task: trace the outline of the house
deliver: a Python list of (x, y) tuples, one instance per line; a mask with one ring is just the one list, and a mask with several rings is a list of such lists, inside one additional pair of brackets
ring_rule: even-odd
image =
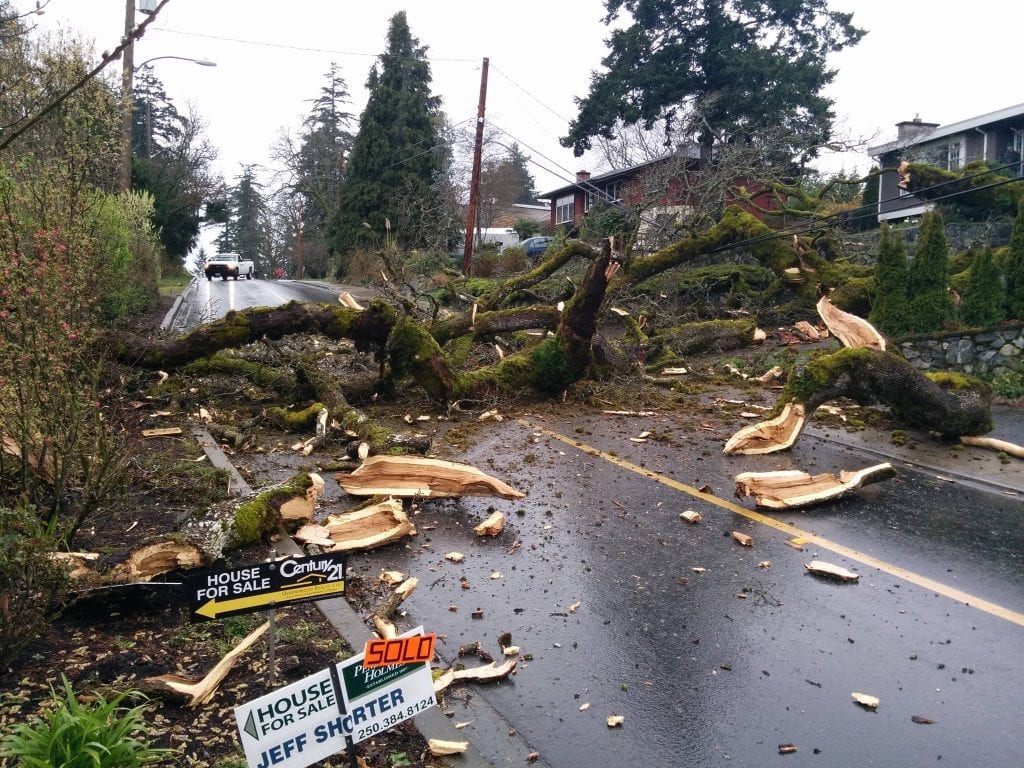
[[(575, 181), (542, 194), (549, 202), (549, 225), (553, 232), (562, 231), (575, 235), (585, 216), (597, 205), (629, 206), (643, 203), (638, 239), (655, 247), (660, 237), (674, 233), (674, 224), (687, 216), (693, 210), (694, 196), (690, 190), (697, 184), (700, 172), (699, 147), (692, 145), (681, 148), (671, 155), (593, 176), (587, 171), (578, 171)], [(747, 207), (753, 214), (762, 217), (757, 208), (771, 209), (777, 204), (766, 192), (754, 197), (755, 206)], [(744, 179), (737, 179), (734, 184), (738, 187), (752, 185)], [(737, 202), (735, 195), (728, 202)]]
[[(981, 161), (1004, 167), (1004, 172), (1020, 177), (1024, 175), (1024, 103), (946, 125), (924, 122), (917, 116), (912, 120), (896, 123), (897, 137), (894, 141), (867, 149), (868, 154), (876, 158), (881, 169), (897, 169), (902, 161), (922, 162), (955, 171), (972, 162)], [(929, 203), (899, 188), (897, 173), (883, 173), (880, 177), (878, 216), (880, 222), (920, 215), (931, 208)]]

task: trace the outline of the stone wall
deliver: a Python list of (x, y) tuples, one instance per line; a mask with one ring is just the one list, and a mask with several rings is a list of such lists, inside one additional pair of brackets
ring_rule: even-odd
[(1016, 370), (1024, 358), (1024, 323), (1017, 322), (992, 329), (972, 332), (962, 331), (905, 338), (898, 342), (901, 354), (916, 367), (923, 370), (944, 370), (957, 371), (969, 374), (1002, 373), (1008, 370)]

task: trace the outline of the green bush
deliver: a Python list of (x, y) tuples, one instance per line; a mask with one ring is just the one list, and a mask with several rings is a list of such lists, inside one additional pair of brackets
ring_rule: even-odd
[(1005, 266), (1006, 282), (1006, 297), (1008, 317), (1019, 319), (1024, 319), (1024, 204), (1021, 204), (1014, 223), (1009, 244), (1007, 250)]
[(0, 508), (0, 590), (0, 669), (6, 668), (29, 643), (44, 632), (62, 599), (67, 585), (67, 572), (49, 556), (53, 549), (52, 542), (44, 537), (34, 509), (28, 505), (12, 509)]
[(160, 763), (177, 753), (173, 750), (152, 748), (146, 741), (147, 728), (143, 718), (144, 704), (129, 708), (123, 705), (129, 699), (143, 697), (138, 692), (130, 691), (119, 694), (109, 701), (101, 694), (95, 694), (95, 701), (85, 704), (80, 703), (67, 678), (62, 675), (63, 693), (52, 691), (53, 707), (48, 713), (32, 722), (18, 726), (0, 747), (0, 756), (16, 759), (16, 765), (26, 768), (132, 768)]
[(482, 277), (487, 278), (494, 277), (498, 274), (500, 258), (496, 247), (492, 244), (486, 244), (474, 253), (471, 264), (471, 274), (475, 277)]
[(531, 353), (531, 359), (537, 373), (536, 384), (539, 389), (551, 393), (557, 393), (566, 389), (572, 383), (573, 378), (568, 358), (558, 343), (556, 339), (548, 338), (539, 344)]
[(503, 274), (510, 275), (525, 271), (529, 266), (529, 260), (524, 248), (520, 246), (510, 246), (503, 249), (500, 254), (500, 269)]
[(902, 238), (892, 232), (888, 224), (882, 224), (874, 277), (874, 288), (875, 296), (868, 320), (885, 333), (895, 336), (903, 335), (909, 328), (907, 289), (907, 264)]
[(960, 309), (962, 322), (974, 326), (987, 326), (995, 324), (1004, 318), (1005, 294), (999, 270), (994, 261), (991, 248), (986, 248), (977, 254), (970, 267), (968, 281)]
[(920, 239), (908, 272), (907, 284), (909, 301), (908, 330), (912, 332), (925, 333), (941, 330), (954, 318), (954, 306), (949, 294), (949, 257), (942, 216), (939, 212), (933, 211), (923, 215), (920, 233)]

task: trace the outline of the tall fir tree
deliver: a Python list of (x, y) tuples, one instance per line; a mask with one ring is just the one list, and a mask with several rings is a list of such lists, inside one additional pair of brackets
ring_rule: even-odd
[(341, 190), (344, 155), (351, 150), (353, 137), (349, 129), (354, 116), (343, 107), (350, 102), (347, 84), (338, 72), (337, 66), (332, 63), (318, 97), (313, 102), (313, 109), (304, 119), (296, 161), (297, 180), (296, 189), (306, 199), (303, 213), (304, 225), (316, 232), (323, 232), (338, 203)]
[(960, 309), (960, 315), (963, 322), (972, 326), (988, 326), (996, 324), (1005, 317), (1005, 290), (1002, 283), (999, 267), (994, 260), (991, 248), (987, 247), (976, 254), (970, 266), (968, 280)]
[(255, 176), (253, 166), (245, 166), (237, 184), (228, 192), (230, 214), (221, 234), (215, 241), (219, 253), (228, 252), (236, 252), (244, 258), (254, 261), (257, 273), (265, 273), (266, 265), (263, 258), (264, 247), (267, 241), (266, 212), (267, 205), (263, 193), (262, 185)]
[(1005, 263), (1007, 316), (1011, 318), (1024, 320), (1024, 201), (1018, 204), (1018, 210), (1013, 227), (1010, 239)]
[(880, 177), (878, 166), (872, 166), (864, 183), (859, 209), (855, 211), (851, 221), (850, 230), (855, 231), (868, 231), (874, 229), (878, 222), (878, 212)]
[(896, 337), (907, 332), (909, 325), (909, 305), (907, 297), (907, 266), (906, 255), (902, 239), (893, 233), (889, 225), (883, 223), (874, 274), (874, 298), (868, 320), (885, 333)]
[(428, 247), (434, 244), (429, 222), (432, 213), (442, 207), (439, 179), (446, 165), (447, 146), (440, 139), (440, 99), (430, 94), (431, 75), (425, 48), (411, 34), (404, 10), (391, 17), (385, 50), (371, 70), (366, 84), (369, 95), (346, 166), (338, 207), (332, 222), (332, 239), (336, 249), (343, 254), (380, 242), (388, 231), (393, 241), (403, 248)]
[(954, 316), (954, 307), (949, 292), (949, 265), (948, 244), (945, 236), (943, 216), (937, 210), (925, 213), (922, 219), (919, 242), (908, 272), (908, 295), (910, 304), (909, 321), (909, 331), (923, 333), (941, 330)]
[(702, 118), (691, 126), (705, 159), (710, 159), (713, 145), (781, 126), (796, 140), (779, 155), (787, 157), (828, 140), (833, 117), (832, 100), (822, 93), (838, 72), (828, 66), (827, 56), (859, 41), (864, 32), (853, 25), (852, 14), (832, 10), (826, 0), (720, 0), (700, 2), (689, 0), (605, 0), (605, 23), (613, 27), (608, 40), (609, 52), (602, 62), (606, 70), (592, 74), (589, 95), (577, 100), (578, 112), (561, 143), (579, 155), (589, 149), (594, 136), (610, 138), (618, 120), (627, 125), (642, 124), (647, 128), (663, 118), (670, 133), (682, 107), (698, 104)]

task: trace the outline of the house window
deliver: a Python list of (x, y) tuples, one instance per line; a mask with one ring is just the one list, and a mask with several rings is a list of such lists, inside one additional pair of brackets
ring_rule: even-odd
[(621, 201), (621, 181), (616, 181), (607, 184), (605, 188), (606, 201), (610, 202), (617, 202)]
[(962, 142), (958, 141), (953, 141), (948, 145), (947, 160), (947, 168), (952, 171), (959, 170), (962, 164), (962, 150), (963, 152)]
[(594, 202), (594, 192), (586, 192), (584, 200), (584, 212), (587, 213), (591, 210)]
[(556, 215), (555, 220), (556, 224), (570, 223), (574, 222), (574, 195), (567, 196), (556, 198)]
[(1018, 176), (1024, 175), (1024, 130), (1013, 129), (1013, 138), (1012, 149), (1015, 154), (1011, 158), (1015, 158), (1018, 165), (1016, 172)]

